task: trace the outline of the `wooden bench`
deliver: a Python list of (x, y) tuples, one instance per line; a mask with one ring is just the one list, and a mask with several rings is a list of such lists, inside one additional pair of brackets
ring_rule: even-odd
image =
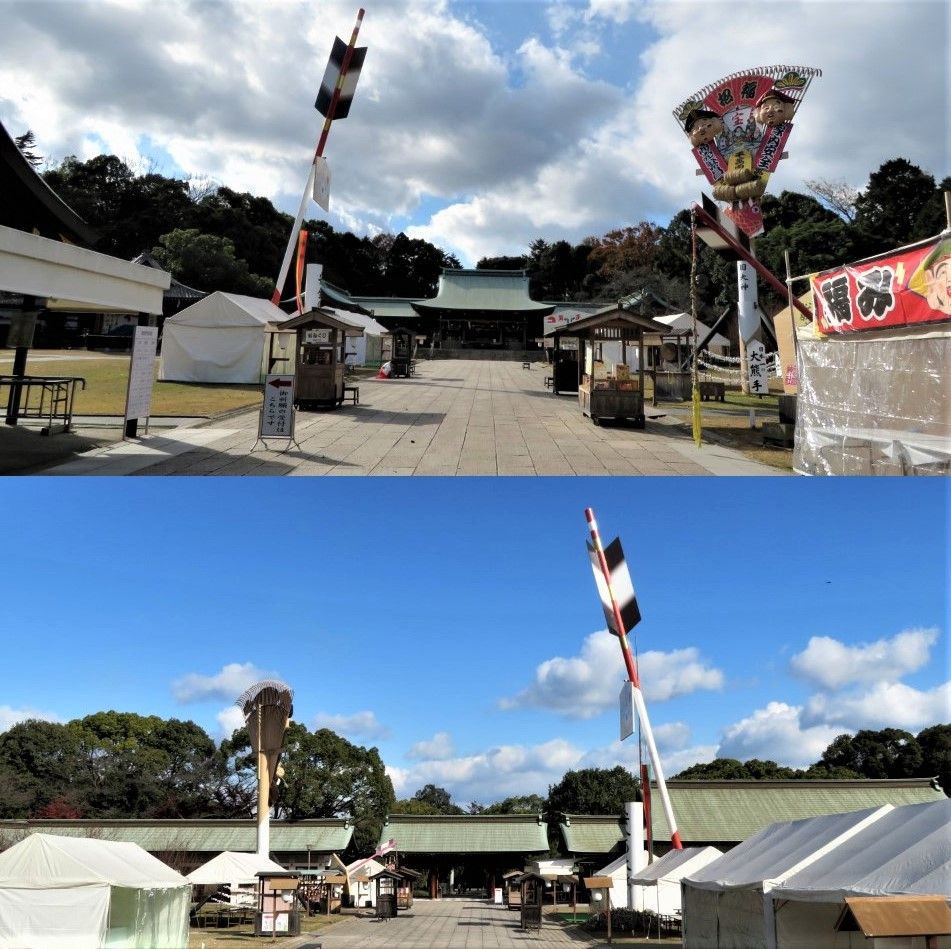
[(354, 405), (359, 404), (359, 386), (353, 385), (345, 385), (343, 388), (343, 395), (340, 403), (350, 398)]
[(700, 397), (702, 401), (717, 400), (721, 402), (725, 402), (725, 384), (721, 382), (701, 381), (699, 384)]

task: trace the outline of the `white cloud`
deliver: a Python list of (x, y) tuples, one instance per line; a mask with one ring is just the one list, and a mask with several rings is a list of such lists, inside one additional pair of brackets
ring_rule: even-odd
[(456, 803), (465, 804), (472, 800), (488, 803), (511, 796), (537, 793), (545, 796), (549, 785), (560, 780), (566, 771), (577, 766), (584, 756), (583, 751), (564, 739), (556, 739), (533, 746), (503, 745), (476, 754), (454, 758), (421, 761), (407, 768), (387, 766), (387, 772), (391, 778), (398, 797), (411, 796), (415, 791), (429, 783), (445, 788)]
[(230, 739), (234, 732), (239, 729), (244, 727), (246, 723), (244, 715), (241, 709), (233, 705), (223, 709), (217, 713), (216, 717), (217, 729), (217, 737), (220, 739)]
[(212, 675), (190, 673), (172, 682), (172, 692), (177, 701), (184, 704), (212, 699), (235, 699), (246, 689), (258, 681), (273, 677), (259, 669), (252, 663), (228, 663), (220, 671)]
[(432, 738), (415, 743), (407, 753), (406, 757), (412, 760), (437, 760), (450, 758), (454, 752), (454, 746), (450, 734), (444, 731), (435, 733)]
[(896, 727), (915, 732), (932, 725), (948, 721), (951, 716), (951, 682), (926, 690), (919, 690), (903, 683), (879, 682), (870, 691), (833, 695), (817, 694), (807, 701), (803, 718), (806, 723), (821, 722), (837, 725), (837, 732)]
[(890, 639), (880, 639), (874, 642), (848, 645), (828, 636), (811, 637), (805, 650), (790, 659), (791, 669), (800, 676), (828, 689), (837, 689), (852, 683), (892, 682), (925, 666), (929, 661), (931, 648), (938, 641), (938, 629), (906, 629)]
[[(557, 657), (544, 661), (537, 667), (533, 684), (515, 696), (499, 703), (502, 708), (540, 707), (578, 718), (590, 718), (617, 707), (620, 686), (625, 676), (616, 638), (604, 630), (585, 637), (580, 656), (567, 658)], [(695, 646), (669, 652), (649, 651), (639, 654), (638, 666), (646, 701), (662, 701), (701, 690), (717, 690), (723, 687), (723, 675), (721, 671), (705, 664)]]
[(380, 722), (373, 711), (366, 710), (348, 715), (319, 712), (314, 716), (312, 729), (326, 728), (344, 736), (368, 739), (374, 739), (386, 737), (390, 734), (389, 728)]
[(802, 720), (802, 708), (773, 700), (764, 708), (724, 729), (723, 738), (717, 750), (717, 756), (747, 760), (753, 758), (776, 761), (780, 764), (792, 767), (806, 767), (818, 760), (825, 749), (844, 729), (821, 723), (805, 726)]
[(36, 720), (54, 722), (62, 722), (65, 720), (55, 713), (49, 712), (27, 707), (27, 708), (16, 709), (6, 705), (0, 705), (0, 734), (17, 724), (29, 720)]

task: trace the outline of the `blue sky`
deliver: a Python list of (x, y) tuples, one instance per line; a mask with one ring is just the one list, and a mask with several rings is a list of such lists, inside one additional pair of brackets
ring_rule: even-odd
[[(645, 220), (662, 225), (699, 198), (703, 183), (672, 109), (702, 87), (738, 70), (774, 64), (811, 66), (824, 71), (807, 93), (770, 191), (807, 191), (807, 181), (822, 180), (861, 189), (884, 161), (903, 156), (940, 180), (951, 171), (948, 113), (948, 4), (938, 0), (470, 0), (363, 0), (366, 13), (358, 41), (369, 48), (350, 116), (333, 126), (325, 153), (332, 171), (330, 224), (363, 235), (403, 231), (454, 253), (468, 267), (483, 257), (524, 253), (534, 239), (579, 241)], [(217, 0), (188, 4), (164, 0), (4, 0), (0, 5), (0, 119), (14, 135), (33, 130), (38, 153), (57, 163), (71, 153), (87, 159), (104, 152), (116, 154), (136, 170), (160, 172), (268, 197), (284, 211), (296, 212), (323, 119), (312, 108), (335, 34), (349, 40), (359, 4), (353, 0)], [(326, 216), (312, 203), (309, 215)]]
[(606, 542), (618, 534), (625, 549), (644, 618), (635, 635), (645, 693), (667, 772), (722, 754), (807, 765), (837, 733), (896, 725), (912, 731), (949, 719), (947, 566), (948, 494), (943, 480), (651, 479), (57, 480), (23, 479), (6, 484), (6, 534), (19, 542), (2, 546), (0, 569), (6, 578), (4, 637), (11, 662), (0, 700), (0, 729), (31, 715), (63, 721), (109, 708), (195, 720), (217, 738), (238, 722), (232, 700), (258, 677), (280, 676), (295, 690), (295, 718), (311, 727), (327, 725), (360, 745), (377, 745), (402, 796), (431, 781), (448, 789), (460, 803), (547, 790), (569, 768), (637, 763), (636, 742), (617, 742), (617, 697), (624, 671), (616, 641), (607, 636), (585, 548), (585, 506), (594, 507)]

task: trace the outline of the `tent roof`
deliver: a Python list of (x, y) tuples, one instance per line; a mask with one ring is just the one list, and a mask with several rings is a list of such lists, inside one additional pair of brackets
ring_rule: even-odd
[(261, 871), (270, 872), (286, 872), (286, 869), (266, 856), (255, 853), (224, 851), (203, 864), (187, 875), (188, 880), (194, 884), (219, 884), (237, 882), (249, 882), (256, 881), (256, 874)]
[(672, 850), (634, 875), (631, 882), (641, 885), (654, 885), (663, 880), (678, 880), (693, 873), (722, 856), (722, 852), (715, 847), (689, 847), (678, 850)]
[(105, 885), (129, 888), (166, 889), (189, 886), (188, 880), (137, 845), (132, 843), (58, 836), (34, 833), (0, 854), (0, 887), (27, 889), (59, 888), (96, 885)]
[(695, 888), (711, 890), (725, 890), (760, 886), (765, 881), (776, 881), (796, 870), (803, 862), (813, 859), (824, 848), (831, 848), (869, 823), (873, 823), (883, 814), (892, 809), (889, 804), (881, 808), (829, 815), (796, 821), (773, 824), (755, 834), (718, 859), (690, 874), (684, 882)]
[(946, 896), (919, 896), (855, 897), (847, 898), (835, 928), (838, 931), (861, 931), (866, 938), (875, 937), (926, 936), (951, 933), (951, 907)]
[(504, 313), (529, 313), (550, 314), (555, 305), (533, 301), (529, 296), (529, 279), (525, 271), (507, 271), (452, 269), (447, 268), (441, 273), (436, 297), (427, 300), (413, 301), (412, 306), (419, 312), (437, 312), (442, 310)]
[(414, 815), (392, 814), (387, 816), (380, 838), (381, 843), (394, 838), (401, 853), (536, 853), (549, 851), (546, 826), (539, 815)]
[[(687, 312), (653, 317), (655, 321), (666, 325), (674, 334), (692, 334), (693, 328), (692, 317)], [(716, 332), (707, 342), (707, 345), (728, 346), (730, 340)], [(698, 343), (710, 332), (711, 328), (700, 320), (697, 321)]]
[(269, 300), (237, 294), (216, 291), (165, 320), (167, 325), (216, 328), (265, 326), (269, 322), (282, 322), (288, 319), (288, 315)]
[(786, 880), (776, 889), (786, 898), (809, 900), (838, 901), (847, 895), (936, 894), (951, 894), (951, 840), (948, 829), (951, 825), (951, 798), (942, 801), (896, 808), (885, 814), (873, 824)]
[(612, 304), (594, 312), (562, 325), (546, 324), (544, 328), (545, 336), (567, 335), (571, 336), (585, 334), (590, 330), (605, 327), (629, 327), (662, 334), (668, 330), (666, 326), (656, 322), (653, 318), (629, 311)]

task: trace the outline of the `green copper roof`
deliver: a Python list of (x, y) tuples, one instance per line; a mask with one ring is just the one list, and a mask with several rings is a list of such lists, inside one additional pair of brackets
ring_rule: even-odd
[[(90, 836), (106, 840), (132, 842), (151, 852), (181, 851), (186, 852), (218, 852), (226, 850), (252, 853), (256, 848), (256, 822), (252, 820), (36, 820), (0, 820), (0, 842), (13, 842), (35, 831), (63, 836)], [(270, 824), (270, 850), (276, 852), (304, 851), (309, 848), (316, 852), (341, 852), (347, 847), (353, 834), (353, 828), (346, 819), (325, 819), (288, 823), (273, 820)]]
[(464, 270), (445, 269), (440, 277), (437, 295), (432, 299), (413, 302), (413, 307), (420, 312), (447, 310), (477, 312), (550, 314), (555, 306), (531, 300), (528, 290), (529, 281), (525, 271)]
[[(682, 842), (740, 842), (771, 823), (864, 809), (889, 804), (896, 806), (928, 802), (944, 798), (943, 792), (932, 787), (928, 779), (904, 780), (864, 780), (842, 781), (825, 780), (761, 781), (671, 781), (667, 786)], [(670, 835), (659, 795), (655, 790), (652, 796), (652, 824), (655, 841), (668, 840)]]
[(372, 296), (354, 296), (353, 300), (366, 310), (371, 311), (375, 318), (402, 319), (419, 320), (419, 313), (412, 307), (417, 298), (376, 297)]
[[(904, 780), (794, 781), (704, 781), (676, 780), (668, 782), (668, 793), (683, 844), (734, 843), (744, 840), (770, 823), (865, 809), (888, 804), (898, 806), (944, 799), (943, 792), (934, 788), (928, 779)], [(623, 844), (625, 837), (624, 820), (618, 817), (565, 815), (565, 822), (560, 825), (568, 853), (606, 854)], [(652, 829), (655, 842), (660, 844), (669, 840), (670, 835), (659, 792), (652, 785)]]
[(590, 853), (607, 854), (616, 848), (625, 838), (624, 821), (616, 816), (585, 816), (565, 815), (565, 820), (560, 826), (566, 848), (569, 853)]
[(396, 815), (388, 815), (381, 834), (380, 843), (395, 838), (399, 853), (498, 853), (507, 852), (521, 854), (548, 852), (547, 826), (538, 815)]

